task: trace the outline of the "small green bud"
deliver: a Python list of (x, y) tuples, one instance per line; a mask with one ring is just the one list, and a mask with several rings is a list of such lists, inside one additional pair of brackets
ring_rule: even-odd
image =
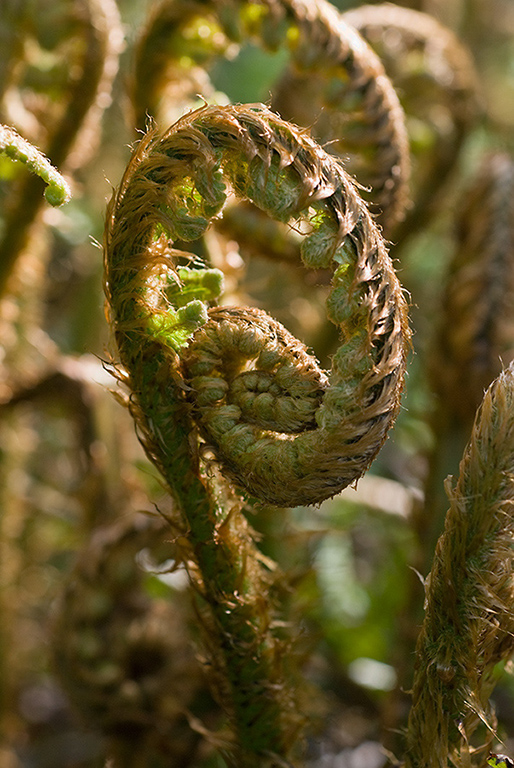
[(69, 187), (63, 179), (62, 185), (58, 186), (50, 183), (45, 190), (44, 195), (49, 204), (55, 207), (59, 206), (69, 201), (71, 194)]
[(302, 260), (307, 267), (313, 269), (321, 269), (330, 267), (332, 259), (336, 250), (338, 244), (339, 238), (337, 230), (327, 222), (322, 225), (302, 241), (300, 251)]
[(60, 173), (56, 170), (45, 156), (35, 147), (9, 127), (0, 125), (0, 151), (13, 161), (21, 162), (32, 172), (40, 177), (48, 186), (44, 193), (47, 201), (55, 207), (69, 201), (71, 194), (69, 186)]
[(206, 323), (208, 319), (207, 309), (203, 303), (199, 300), (193, 300), (177, 311), (177, 316), (179, 323), (192, 327), (197, 328)]
[(180, 285), (175, 284), (168, 291), (168, 296), (173, 303), (178, 307), (182, 306), (194, 299), (199, 299), (203, 301), (210, 301), (214, 300), (223, 292), (224, 284), (224, 275), (219, 269), (191, 269), (187, 267), (182, 267), (177, 270)]

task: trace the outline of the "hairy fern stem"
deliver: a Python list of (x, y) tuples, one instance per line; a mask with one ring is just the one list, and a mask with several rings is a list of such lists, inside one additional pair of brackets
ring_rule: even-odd
[[(187, 115), (162, 135), (152, 131), (140, 143), (109, 209), (105, 245), (106, 292), (121, 365), (120, 374), (131, 391), (131, 408), (148, 454), (161, 471), (186, 522), (188, 558), (200, 592), (210, 610), (212, 656), (224, 679), (218, 692), (233, 723), (238, 743), (236, 764), (259, 765), (293, 754), (299, 720), (281, 672), (284, 641), (277, 636), (265, 597), (270, 578), (241, 510), (241, 503), (215, 473), (208, 473), (205, 458), (213, 457), (236, 486), (261, 501), (283, 506), (318, 503), (357, 479), (365, 471), (382, 444), (398, 410), (408, 339), (405, 300), (379, 233), (340, 163), (325, 153), (313, 140), (260, 105), (233, 107), (207, 107)], [(209, 307), (222, 291), (222, 273), (191, 261), (191, 256), (173, 250), (173, 239), (194, 240), (202, 235), (213, 216), (221, 214), (228, 184), (240, 198), (246, 198), (280, 221), (300, 224), (306, 229), (301, 255), (307, 267), (332, 267), (334, 274), (326, 313), (340, 328), (341, 342), (329, 374), (321, 370), (304, 346), (268, 315), (254, 308)]]

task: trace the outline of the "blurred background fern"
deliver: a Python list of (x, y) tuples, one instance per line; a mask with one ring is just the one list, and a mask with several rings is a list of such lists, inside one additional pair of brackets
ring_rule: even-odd
[[(106, 203), (122, 175), (137, 137), (132, 99), (138, 47), (156, 4), (147, 0), (15, 0), (2, 0), (0, 7), (0, 119), (42, 150), (69, 180), (73, 200), (57, 210), (45, 205), (39, 181), (0, 155), (0, 371), (0, 767), (5, 768), (94, 768), (111, 759), (119, 766), (219, 767), (231, 738), (218, 705), (211, 696), (196, 648), (200, 639), (175, 532), (159, 522), (171, 503), (138, 441), (122, 395), (108, 369), (111, 341), (104, 314), (102, 242)], [(361, 18), (362, 2), (336, 2), (379, 54), (404, 108), (413, 164), (412, 205), (405, 224), (388, 235), (400, 279), (410, 293), (413, 352), (398, 422), (370, 471), (358, 484), (317, 508), (297, 507), (288, 516), (264, 506), (247, 514), (261, 537), (260, 548), (288, 577), (272, 587), (286, 605), (302, 676), (300, 704), (307, 721), (304, 764), (310, 768), (381, 768), (393, 754), (401, 759), (410, 704), (415, 643), (423, 615), (424, 587), (448, 506), (443, 479), (456, 474), (483, 391), (514, 357), (514, 212), (513, 208), (514, 96), (514, 6), (510, 0), (407, 0), (396, 5), (426, 14), (461, 41), (466, 62), (447, 60), (442, 33), (405, 39), (369, 7)], [(324, 282), (308, 278), (295, 263), (242, 253), (233, 239), (218, 233), (209, 245), (226, 274), (226, 293), (232, 304), (249, 296), (312, 347), (327, 367), (334, 339), (324, 325)], [(291, 57), (282, 48), (271, 52), (244, 41), (209, 67), (214, 102), (270, 102), (275, 80)], [(514, 751), (514, 683), (504, 661), (495, 669), (499, 682), (492, 696), (504, 752)], [(416, 209), (416, 194), (442, 155), (444, 168), (420, 193), (422, 210)]]

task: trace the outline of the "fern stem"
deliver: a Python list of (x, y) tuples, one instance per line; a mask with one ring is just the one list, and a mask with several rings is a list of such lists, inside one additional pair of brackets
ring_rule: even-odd
[(69, 186), (64, 178), (52, 165), (44, 155), (29, 142), (24, 139), (13, 129), (7, 126), (0, 125), (0, 153), (7, 155), (11, 160), (23, 163), (30, 171), (38, 176), (46, 183), (45, 198), (52, 206), (58, 206), (69, 201), (71, 194)]
[(514, 650), (511, 606), (514, 598), (514, 581), (512, 575), (514, 525), (513, 521), (514, 441), (514, 369), (512, 365), (496, 379), (486, 393), (476, 418), (472, 434), (460, 466), (460, 475), (454, 488), (449, 480), (446, 487), (450, 502), (443, 533), (438, 542), (433, 565), (426, 587), (426, 613), (417, 646), (412, 708), (408, 725), (406, 763), (410, 767), (437, 767), (458, 763), (480, 721), (487, 725), (485, 742), (476, 753), (476, 765), (481, 764), (494, 736), (494, 718), (487, 699), (494, 685), (493, 668), (500, 661), (508, 658)]
[[(131, 409), (149, 457), (159, 467), (187, 524), (188, 557), (198, 570), (197, 585), (211, 611), (212, 658), (224, 681), (219, 690), (238, 736), (238, 764), (258, 766), (293, 753), (298, 720), (282, 678), (283, 641), (275, 635), (266, 599), (270, 579), (236, 499), (215, 479), (208, 479), (202, 455), (213, 450), (225, 474), (250, 494), (277, 505), (315, 504), (361, 476), (382, 444), (398, 410), (408, 333), (404, 298), (379, 234), (343, 167), (306, 136), (262, 106), (207, 107), (187, 115), (162, 135), (152, 131), (141, 141), (109, 208), (105, 245), (106, 292), (122, 368), (120, 374), (131, 391)], [(225, 202), (225, 178), (239, 197), (246, 198), (283, 222), (302, 220), (309, 230), (301, 249), (307, 266), (334, 268), (333, 286), (327, 301), (328, 316), (340, 327), (342, 345), (335, 355), (330, 380), (297, 339), (259, 309), (207, 307), (221, 291), (221, 273), (185, 260), (172, 246), (173, 239), (192, 240), (201, 236)]]

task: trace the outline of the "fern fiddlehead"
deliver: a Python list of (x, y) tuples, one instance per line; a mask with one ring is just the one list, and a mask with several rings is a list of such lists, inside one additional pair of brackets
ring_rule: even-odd
[(149, 114), (160, 120), (167, 102), (171, 101), (175, 110), (189, 104), (197, 92), (209, 98), (214, 91), (208, 75), (213, 65), (221, 56), (232, 58), (239, 45), (250, 40), (269, 50), (290, 54), (290, 63), (272, 91), (272, 107), (286, 119), (304, 125), (311, 125), (314, 136), (320, 141), (329, 142), (330, 151), (350, 158), (350, 172), (355, 173), (360, 182), (373, 188), (370, 198), (383, 223), (390, 227), (403, 216), (408, 197), (409, 153), (403, 112), (396, 94), (377, 56), (353, 28), (346, 24), (333, 6), (323, 0), (264, 0), (225, 0), (221, 3), (205, 2), (187, 3), (165, 0), (157, 8), (150, 23), (140, 39), (137, 53), (134, 101), (137, 125), (142, 129)]
[(514, 183), (514, 166), (512, 158), (506, 153), (496, 152), (485, 157), (476, 176), (467, 190), (457, 218), (457, 247), (450, 266), (443, 302), (443, 311), (432, 363), (431, 380), (445, 411), (444, 420), (456, 422), (468, 432), (485, 390), (501, 371), (502, 365), (510, 363), (514, 354), (514, 324), (511, 309), (514, 298), (514, 245), (513, 241), (514, 213), (512, 202)]
[[(208, 407), (209, 416), (199, 415), (203, 436), (242, 486), (259, 496), (261, 482), (252, 478), (268, 465), (281, 474), (275, 490), (267, 477), (265, 496), (270, 503), (291, 506), (300, 503), (316, 503), (337, 492), (360, 476), (370, 463), (397, 412), (406, 332), (403, 298), (380, 237), (352, 183), (338, 164), (293, 128), (264, 109), (213, 108), (186, 117), (163, 137), (144, 141), (117, 196), (107, 240), (107, 284), (122, 361), (131, 369), (139, 337), (133, 323), (140, 316), (140, 334), (168, 335), (177, 353), (183, 345), (182, 365), (199, 400), (197, 409)], [(174, 235), (193, 240), (204, 232), (210, 217), (221, 209), (225, 195), (220, 175), (222, 168), (239, 196), (246, 197), (282, 221), (302, 218), (312, 229), (302, 242), (302, 259), (309, 268), (335, 267), (332, 288), (326, 303), (329, 318), (341, 328), (342, 344), (334, 356), (330, 382), (303, 348), (280, 327), (257, 310), (225, 309), (206, 310), (194, 295), (214, 296), (220, 289), (217, 273), (179, 271), (168, 291), (168, 302), (179, 296), (181, 279), (193, 300), (175, 309), (173, 321), (164, 315), (161, 295), (150, 296), (133, 256), (152, 249), (152, 229), (163, 225)], [(236, 389), (228, 396), (225, 380), (217, 373), (224, 364), (243, 379), (236, 385), (243, 400), (236, 406)], [(292, 363), (286, 361), (288, 350), (306, 374), (304, 383), (296, 384)], [(290, 427), (281, 424), (280, 407), (285, 419), (296, 403), (299, 407)], [(266, 433), (273, 429), (296, 436), (274, 442)], [(271, 395), (265, 396), (275, 374), (278, 405), (270, 404)], [(249, 426), (244, 426), (235, 411), (242, 411), (249, 405)], [(153, 249), (152, 261), (162, 269), (166, 258)], [(219, 351), (224, 334), (230, 352), (225, 359)], [(265, 419), (262, 427), (252, 426), (260, 409)], [(123, 292), (117, 286), (120, 269), (127, 284)], [(243, 330), (254, 326), (260, 343)], [(149, 300), (158, 303), (150, 322)], [(265, 447), (252, 447), (260, 432)], [(222, 413), (209, 425), (212, 408)], [(269, 351), (261, 353), (260, 345), (269, 339)], [(231, 442), (241, 464), (229, 454)], [(291, 403), (286, 400), (287, 386), (292, 386)], [(153, 189), (157, 200), (147, 209)], [(302, 389), (309, 405), (300, 404)]]
[(404, 216), (409, 194), (410, 159), (404, 113), (396, 93), (379, 59), (361, 36), (324, 2), (300, 3), (295, 1), (285, 5), (294, 10), (294, 16), (299, 29), (298, 42), (292, 46), (292, 62), (282, 76), (272, 100), (272, 106), (286, 119), (305, 125), (313, 124), (312, 131), (318, 141), (327, 143), (330, 152), (344, 157), (347, 168), (367, 189), (361, 192), (383, 228), (388, 232)]
[[(105, 247), (106, 293), (124, 378), (131, 392), (131, 407), (148, 454), (160, 469), (188, 525), (190, 557), (198, 568), (201, 590), (210, 607), (222, 665), (229, 690), (227, 707), (238, 735), (240, 751), (249, 766), (266, 754), (288, 755), (297, 725), (283, 684), (278, 682), (280, 642), (274, 635), (262, 599), (268, 580), (237, 502), (206, 475), (202, 455), (212, 450), (224, 473), (257, 499), (286, 506), (320, 502), (361, 476), (381, 446), (398, 409), (408, 335), (404, 299), (379, 233), (342, 166), (310, 139), (262, 106), (206, 107), (184, 117), (162, 136), (154, 131), (141, 140), (108, 212)], [(308, 267), (334, 267), (333, 281), (326, 312), (340, 328), (342, 343), (334, 358), (330, 375), (319, 369), (314, 358), (281, 326), (258, 309), (207, 307), (221, 291), (221, 272), (179, 260), (182, 254), (172, 249), (172, 239), (193, 240), (201, 236), (226, 199), (225, 180), (239, 197), (245, 197), (281, 221), (297, 220), (311, 231), (303, 239), (302, 256)]]
[(498, 152), (485, 156), (475, 177), (465, 191), (456, 216), (456, 249), (450, 263), (442, 300), (441, 314), (432, 345), (428, 369), (430, 383), (437, 400), (431, 419), (434, 442), (428, 457), (428, 473), (425, 480), (425, 500), (423, 511), (416, 520), (419, 538), (425, 543), (427, 554), (425, 561), (418, 566), (423, 573), (429, 569), (431, 553), (442, 529), (447, 502), (443, 486), (449, 470), (456, 471), (484, 391), (514, 357), (514, 326), (511, 309), (514, 295), (514, 254), (512, 238), (513, 222), (512, 192), (514, 181), (513, 161), (506, 153)]
[(443, 187), (454, 169), (465, 139), (482, 109), (477, 76), (470, 53), (453, 32), (427, 13), (385, 3), (373, 5), (365, 5), (343, 13), (343, 19), (357, 30), (376, 52), (382, 61), (386, 72), (400, 96), (406, 115), (412, 162), (411, 187), (410, 195), (413, 201), (404, 218), (394, 227), (392, 236), (397, 243), (413, 230), (418, 230), (437, 209)]

